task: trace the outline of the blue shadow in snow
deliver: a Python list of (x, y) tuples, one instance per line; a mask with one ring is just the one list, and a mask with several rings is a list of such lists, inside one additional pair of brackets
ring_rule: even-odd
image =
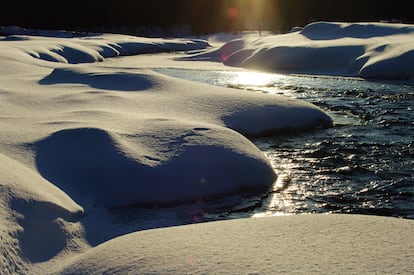
[(146, 90), (154, 86), (154, 84), (150, 77), (142, 74), (122, 73), (124, 72), (112, 73), (88, 73), (80, 71), (80, 70), (64, 68), (55, 68), (52, 73), (39, 81), (39, 84), (45, 85), (62, 84), (84, 84), (94, 88), (106, 90), (127, 91), (141, 91)]

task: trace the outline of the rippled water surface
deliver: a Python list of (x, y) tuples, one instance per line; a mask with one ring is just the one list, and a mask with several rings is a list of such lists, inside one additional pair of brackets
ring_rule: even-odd
[(413, 84), (354, 79), (301, 76), (229, 71), (199, 71), (175, 69), (159, 69), (158, 72), (181, 78), (256, 92), (279, 94), (308, 101), (320, 107), (334, 119), (334, 128), (311, 132), (254, 140), (255, 144), (269, 157), (279, 178), (274, 191), (264, 197), (242, 202), (238, 207), (221, 215), (227, 217), (249, 215), (260, 216), (296, 213), (318, 213), (323, 212), (346, 213), (359, 213), (414, 218), (414, 88)]

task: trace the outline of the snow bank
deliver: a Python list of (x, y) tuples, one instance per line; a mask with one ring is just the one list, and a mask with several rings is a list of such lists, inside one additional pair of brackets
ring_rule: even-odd
[(137, 232), (114, 239), (91, 250), (81, 256), (59, 272), (59, 274), (98, 274), (109, 273), (160, 274), (229, 274), (312, 273), (410, 273), (414, 267), (412, 260), (414, 237), (414, 221), (401, 219), (352, 215), (304, 215), (267, 218), (232, 220)]
[(236, 40), (228, 42), (220, 49), (197, 55), (191, 58), (217, 61), (221, 59), (226, 65), (237, 66), (255, 69), (283, 72), (352, 76), (357, 76), (365, 78), (394, 79), (408, 79), (414, 77), (414, 69), (411, 65), (414, 61), (414, 25), (383, 23), (347, 23), (317, 22), (305, 26), (302, 30), (286, 34)]
[[(41, 60), (73, 64), (97, 62), (109, 57), (143, 54), (153, 53), (187, 51), (205, 49), (210, 46), (207, 41), (198, 39), (164, 39), (136, 37), (132, 36), (111, 34), (100, 34), (81, 36), (74, 36), (73, 34), (62, 31), (57, 31), (51, 32), (46, 35), (42, 32), (36, 32), (19, 28), (12, 28), (3, 28), (3, 33), (8, 34), (1, 41), (8, 42), (8, 45), (25, 53), (31, 56)], [(38, 36), (30, 36), (34, 34)]]
[(21, 257), (22, 253), (29, 261), (36, 262), (47, 260), (55, 256), (66, 247), (67, 234), (60, 224), (59, 219), (72, 220), (72, 221), (81, 219), (83, 215), (83, 209), (68, 196), (54, 185), (44, 179), (36, 172), (30, 169), (21, 163), (4, 155), (0, 154), (0, 232), (0, 270), (5, 274), (25, 272), (24, 261)]
[[(162, 149), (163, 154), (167, 154), (168, 159), (162, 161), (157, 155), (151, 156), (145, 155), (140, 159), (134, 159), (128, 149), (135, 147), (117, 134), (99, 129), (83, 128), (62, 130), (41, 141), (36, 144), (37, 152), (36, 163), (40, 173), (71, 195), (73, 199), (84, 205), (99, 204), (111, 207), (138, 204), (160, 205), (170, 203), (194, 201), (201, 198), (206, 199), (210, 197), (234, 193), (244, 190), (266, 192), (270, 185), (274, 180), (274, 174), (263, 155), (252, 145), (230, 130), (216, 127), (203, 127), (171, 121), (162, 123), (165, 135), (157, 138), (162, 139), (169, 138), (168, 146)], [(160, 133), (151, 133), (148, 129), (146, 135), (156, 137)]]
[[(87, 250), (92, 246), (136, 229), (119, 228), (112, 223), (110, 211), (133, 205), (161, 205), (200, 201), (223, 200), (224, 206), (228, 195), (264, 193), (271, 188), (276, 176), (264, 154), (245, 137), (295, 129), (319, 128), (331, 125), (332, 121), (321, 109), (309, 103), (280, 96), (239, 91), (186, 81), (162, 75), (139, 65), (150, 57), (130, 56), (116, 59), (107, 57), (166, 51), (179, 51), (207, 47), (206, 41), (184, 39), (180, 40), (152, 39), (118, 35), (102, 35), (68, 38), (35, 36), (21, 34), (0, 39), (0, 117), (2, 128), (0, 135), (0, 251), (0, 270), (10, 273), (43, 273), (50, 267), (55, 268), (75, 255)], [(155, 67), (162, 67), (167, 59), (158, 57)]]

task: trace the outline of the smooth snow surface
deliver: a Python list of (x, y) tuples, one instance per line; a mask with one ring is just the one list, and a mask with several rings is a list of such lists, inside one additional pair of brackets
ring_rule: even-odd
[(192, 58), (204, 60), (223, 61), (226, 65), (281, 72), (354, 76), (366, 78), (387, 79), (409, 79), (414, 77), (414, 26), (410, 25), (385, 23), (348, 23), (316, 22), (306, 26), (301, 30), (281, 35), (265, 36), (261, 38), (242, 38), (228, 42), (219, 49), (204, 53)]
[[(315, 227), (315, 242), (305, 242), (306, 248), (316, 243), (323, 250), (323, 240), (317, 236), (319, 221), (330, 230), (332, 241), (342, 241), (339, 227), (328, 217), (283, 220), (290, 233), (278, 236), (280, 231), (266, 226), (278, 224), (278, 219), (270, 220), (235, 221), (136, 233), (117, 239), (113, 238), (152, 226), (140, 225), (127, 226), (113, 221), (113, 210), (119, 217), (125, 207), (160, 207), (197, 202), (207, 206), (210, 200), (222, 200), (221, 207), (229, 202), (226, 197), (267, 192), (271, 188), (276, 176), (266, 157), (245, 137), (330, 126), (333, 120), (320, 109), (309, 103), (280, 96), (216, 87), (165, 76), (150, 69), (171, 67), (194, 69), (225, 69), (222, 63), (175, 61), (187, 51), (202, 50), (208, 47), (207, 41), (193, 39), (153, 39), (111, 34), (81, 36), (63, 32), (35, 32), (17, 28), (1, 28), (5, 36), (0, 38), (0, 245), (0, 273), (22, 273), (41, 274), (60, 271), (67, 273), (133, 272), (140, 273), (148, 271), (174, 273), (209, 271), (209, 266), (218, 266), (213, 271), (236, 271), (250, 263), (253, 270), (265, 270), (255, 266), (257, 258), (275, 263), (274, 250), (289, 256), (290, 246), (273, 245), (262, 250), (265, 241), (288, 236), (292, 246), (296, 236), (304, 237), (301, 232), (309, 221)], [(375, 244), (364, 246), (365, 241), (371, 242), (373, 238), (364, 239), (364, 233), (378, 232), (366, 227), (368, 221), (379, 221), (381, 228), (396, 225), (388, 232), (406, 234), (405, 221), (368, 218), (355, 219), (355, 236), (362, 239), (358, 243), (371, 250)], [(183, 266), (181, 262), (171, 263), (173, 250), (186, 256), (190, 264), (204, 256), (203, 266)], [(228, 43), (242, 51), (238, 56), (249, 56), (244, 49), (255, 42), (238, 40)], [(200, 239), (187, 247), (184, 241), (187, 235), (194, 240), (197, 231), (212, 234), (210, 239)], [(236, 56), (227, 45), (226, 63), (236, 63)], [(401, 240), (394, 244), (405, 251), (402, 256), (410, 252)], [(236, 227), (243, 229), (231, 239), (224, 231), (233, 232)], [(164, 256), (157, 254), (156, 243), (167, 249)], [(223, 249), (225, 265), (219, 265), (221, 245), (228, 246)], [(229, 259), (230, 250), (239, 240), (241, 245)], [(249, 248), (259, 251), (256, 258), (247, 253)], [(398, 266), (402, 272), (406, 270), (405, 257)], [(344, 244), (345, 253), (352, 253), (352, 248)], [(353, 224), (353, 218), (336, 218)], [(252, 239), (249, 232), (252, 228), (258, 235)], [(378, 256), (390, 251), (380, 248)], [(351, 267), (358, 267), (357, 263), (346, 262)], [(303, 221), (303, 227), (297, 227), (297, 221)]]
[(61, 270), (60, 274), (103, 274), (108, 273), (131, 274), (285, 274), (297, 273), (302, 274), (317, 273), (321, 274), (411, 273), (414, 267), (412, 260), (414, 239), (414, 221), (401, 219), (352, 215), (304, 215), (251, 219), (232, 220), (144, 231), (130, 234), (111, 240), (89, 251)]

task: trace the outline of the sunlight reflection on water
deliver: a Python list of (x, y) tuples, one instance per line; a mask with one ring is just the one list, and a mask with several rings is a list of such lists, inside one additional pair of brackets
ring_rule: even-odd
[(247, 72), (244, 71), (240, 72), (224, 72), (222, 81), (231, 85), (243, 86), (250, 87), (265, 87), (271, 85), (277, 78), (280, 82), (287, 78), (286, 76), (278, 74), (272, 74), (257, 72)]
[(359, 79), (285, 75), (242, 71), (200, 71), (177, 69), (157, 69), (156, 71), (172, 76), (215, 85), (271, 94), (278, 94), (307, 101), (318, 106), (331, 116), (334, 121), (334, 127), (310, 133), (298, 133), (294, 135), (252, 140), (269, 158), (275, 171), (283, 182), (283, 187), (264, 196), (254, 209), (245, 202), (241, 202), (241, 210), (246, 203), (245, 214), (238, 210), (234, 213), (229, 212), (226, 218), (251, 216), (255, 217), (304, 213), (359, 213), (414, 218), (414, 140), (412, 136), (414, 129), (414, 88), (413, 84), (381, 81), (366, 81)]

